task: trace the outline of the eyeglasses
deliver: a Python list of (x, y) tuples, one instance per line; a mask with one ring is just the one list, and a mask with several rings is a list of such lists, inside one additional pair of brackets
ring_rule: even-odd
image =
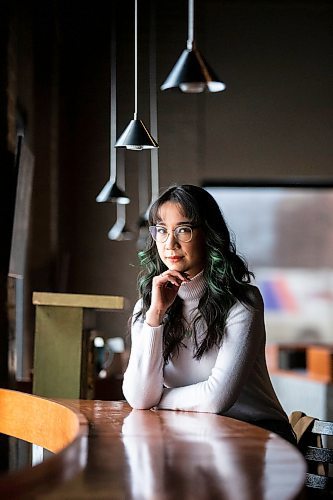
[[(175, 239), (179, 242), (186, 243), (192, 240), (194, 226), (185, 225), (183, 226), (178, 226), (172, 231)], [(152, 237), (156, 242), (161, 243), (165, 243), (169, 237), (170, 233), (165, 227), (156, 225), (157, 226), (149, 226), (149, 231)]]

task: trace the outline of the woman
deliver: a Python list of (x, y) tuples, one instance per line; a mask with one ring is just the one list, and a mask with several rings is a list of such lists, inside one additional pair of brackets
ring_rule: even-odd
[(250, 284), (252, 275), (243, 259), (238, 256), (225, 221), (214, 198), (202, 188), (190, 185), (170, 187), (151, 207), (149, 216), (150, 234), (145, 251), (140, 254), (142, 270), (139, 280), (140, 299), (135, 306), (132, 321), (132, 343), (129, 364), (124, 375), (123, 390), (124, 396), (132, 407), (138, 409), (152, 408), (216, 413), (252, 423), (273, 431), (294, 443), (294, 438), (288, 419), (277, 398), (271, 383), (265, 361), (265, 334), (263, 301), (258, 289)]

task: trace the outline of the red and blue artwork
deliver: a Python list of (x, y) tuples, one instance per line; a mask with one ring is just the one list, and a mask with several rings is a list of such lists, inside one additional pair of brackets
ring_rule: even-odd
[(265, 306), (265, 310), (269, 311), (296, 313), (299, 309), (296, 298), (293, 293), (288, 282), (285, 278), (281, 277), (276, 278), (268, 279), (263, 279), (258, 282), (258, 285), (262, 293)]

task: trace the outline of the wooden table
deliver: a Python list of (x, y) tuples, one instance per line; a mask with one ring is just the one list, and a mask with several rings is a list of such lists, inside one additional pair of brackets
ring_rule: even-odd
[(85, 400), (66, 400), (60, 402), (79, 416), (80, 431), (74, 441), (62, 451), (34, 468), (0, 479), (0, 498), (30, 498), (57, 499), (166, 500), (201, 500), (205, 499), (250, 500), (282, 500), (300, 498), (305, 476), (305, 461), (294, 447), (274, 434), (248, 424), (213, 414), (168, 411), (132, 410), (127, 403)]

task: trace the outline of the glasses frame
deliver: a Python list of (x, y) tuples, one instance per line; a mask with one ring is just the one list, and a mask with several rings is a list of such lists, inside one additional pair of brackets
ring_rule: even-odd
[[(166, 229), (164, 226), (155, 225), (149, 226), (149, 231), (151, 236), (155, 242), (160, 243), (166, 243), (172, 231), (174, 238), (175, 238), (177, 242), (184, 243), (188, 243), (192, 240), (193, 236), (193, 230), (198, 226), (188, 225), (184, 225), (186, 224), (179, 226), (178, 226), (174, 229), (171, 231), (167, 231), (164, 240), (158, 240), (156, 236), (156, 231), (157, 227), (160, 227)], [(189, 239), (185, 241), (182, 241), (179, 237), (176, 232), (185, 227), (191, 230), (191, 234)]]

